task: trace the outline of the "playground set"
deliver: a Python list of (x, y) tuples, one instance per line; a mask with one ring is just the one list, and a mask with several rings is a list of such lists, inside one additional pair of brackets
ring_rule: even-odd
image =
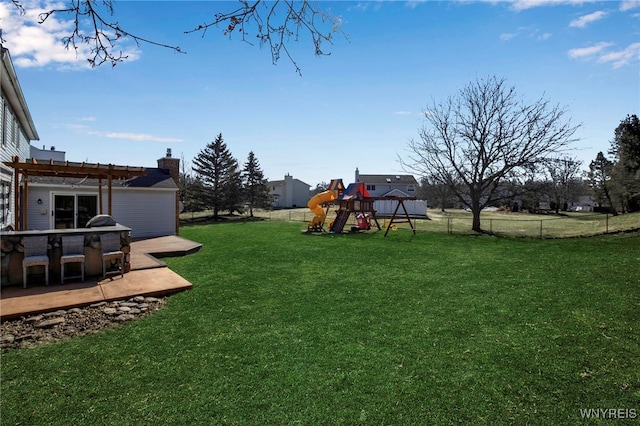
[[(382, 229), (377, 219), (373, 203), (377, 200), (392, 200), (398, 202), (390, 220), (385, 221), (385, 237), (390, 229), (396, 229), (395, 224), (408, 222), (414, 235), (416, 231), (403, 202), (407, 200), (415, 200), (415, 197), (399, 197), (395, 196), (379, 197), (371, 197), (367, 190), (364, 182), (350, 183), (346, 189), (341, 179), (333, 179), (326, 191), (317, 194), (310, 199), (306, 206), (316, 215), (308, 224), (307, 233), (319, 233), (326, 232), (324, 228), (328, 213), (332, 206), (336, 206), (336, 218), (329, 223), (329, 233), (342, 233), (351, 215), (355, 215), (356, 223), (349, 231), (354, 232), (370, 230), (373, 222), (378, 231)], [(398, 211), (402, 208), (403, 215), (398, 218)]]

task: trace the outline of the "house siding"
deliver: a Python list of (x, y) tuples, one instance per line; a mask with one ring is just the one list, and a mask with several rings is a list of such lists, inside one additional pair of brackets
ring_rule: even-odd
[[(45, 230), (51, 228), (50, 224), (52, 213), (50, 189), (29, 185), (28, 202), (28, 213), (27, 217), (29, 229), (38, 230)], [(37, 204), (38, 199), (42, 200), (42, 204)]]
[[(166, 207), (174, 204), (176, 190), (168, 190), (128, 188), (126, 190), (113, 188), (112, 215), (116, 222), (130, 228), (132, 238), (142, 238), (175, 235), (176, 213), (174, 209)], [(106, 197), (103, 197), (103, 203), (107, 203)], [(102, 208), (107, 212), (107, 205)]]
[(8, 101), (6, 100), (3, 87), (1, 98), (0, 112), (2, 116), (0, 120), (1, 125), (0, 132), (1, 136), (0, 149), (0, 228), (13, 223), (15, 216), (12, 211), (15, 204), (14, 182), (15, 174), (13, 169), (1, 163), (10, 161), (16, 156), (22, 161), (29, 157), (30, 145), (25, 133), (22, 129), (21, 124), (15, 115)]
[(307, 184), (289, 175), (286, 175), (284, 180), (268, 182), (271, 189), (270, 194), (276, 198), (272, 204), (273, 207), (280, 208), (305, 207), (310, 197), (309, 190), (310, 186)]
[(14, 69), (8, 50), (0, 46), (1, 67), (0, 72), (0, 204), (0, 228), (10, 225), (14, 225), (15, 215), (13, 211), (15, 204), (15, 175), (14, 170), (3, 165), (2, 162), (11, 161), (16, 156), (22, 161), (29, 157), (30, 141), (39, 139)]

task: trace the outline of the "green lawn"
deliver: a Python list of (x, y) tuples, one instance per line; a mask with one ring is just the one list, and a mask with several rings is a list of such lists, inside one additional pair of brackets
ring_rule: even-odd
[(592, 408), (623, 409), (640, 416), (640, 234), (560, 240), (504, 239), (486, 236), (477, 237), (398, 230), (383, 238), (382, 233), (346, 235), (306, 235), (299, 231), (305, 224), (285, 222), (252, 222), (182, 228), (181, 236), (203, 243), (203, 249), (194, 255), (166, 260), (169, 266), (194, 284), (193, 290), (173, 296), (165, 308), (150, 317), (93, 335), (32, 348), (1, 353), (1, 425), (43, 425), (296, 424), (586, 424), (579, 411)]

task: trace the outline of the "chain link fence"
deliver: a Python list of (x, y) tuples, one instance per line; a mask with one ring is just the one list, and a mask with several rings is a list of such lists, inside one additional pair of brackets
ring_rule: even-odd
[[(492, 234), (516, 237), (541, 238), (560, 238), (588, 236), (617, 232), (640, 230), (640, 214), (630, 214), (614, 216), (610, 214), (592, 214), (580, 213), (555, 216), (521, 214), (508, 213), (499, 218), (498, 214), (481, 216), (481, 223), (482, 229)], [(467, 234), (471, 233), (472, 218), (441, 214), (433, 217), (428, 223), (417, 221), (417, 229), (419, 230), (460, 234)]]
[[(559, 215), (539, 215), (512, 213), (483, 212), (481, 216), (481, 226), (484, 231), (497, 235), (532, 238), (561, 238), (587, 236), (618, 232), (640, 230), (640, 213), (618, 215), (590, 213), (570, 213)], [(472, 220), (471, 213), (460, 210), (429, 212), (429, 218), (421, 217), (412, 217), (412, 223), (418, 232), (434, 232), (454, 234), (474, 234), (471, 230)], [(305, 208), (292, 209), (266, 210), (254, 209), (254, 219), (274, 221), (299, 222), (305, 224), (313, 218), (313, 213)], [(181, 213), (181, 220), (188, 224), (206, 220), (213, 212)], [(378, 217), (379, 224), (383, 228), (389, 224), (389, 217)], [(394, 229), (411, 229), (408, 223), (394, 223)], [(353, 214), (344, 229), (357, 225)], [(234, 216), (238, 220), (249, 219), (248, 214)], [(330, 211), (326, 221), (333, 220)]]

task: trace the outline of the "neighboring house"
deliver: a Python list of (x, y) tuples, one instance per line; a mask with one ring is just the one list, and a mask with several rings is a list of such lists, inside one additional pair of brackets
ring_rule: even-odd
[[(362, 175), (356, 167), (355, 174), (355, 182), (364, 182), (370, 197), (416, 197), (418, 188), (418, 181), (411, 175)], [(407, 211), (411, 215), (426, 215), (427, 211), (427, 204), (425, 200), (408, 200), (403, 203)], [(374, 204), (374, 208), (379, 215), (388, 215), (393, 214), (398, 202), (391, 200), (377, 200)]]
[(310, 185), (303, 182), (298, 179), (295, 179), (287, 173), (284, 178), (284, 180), (270, 181), (268, 183), (273, 201), (272, 202), (272, 207), (277, 208), (286, 208), (305, 207), (310, 198)]
[(15, 215), (12, 211), (15, 205), (15, 190), (17, 186), (15, 180), (15, 174), (13, 169), (4, 165), (4, 161), (11, 161), (14, 157), (18, 157), (19, 161), (23, 161), (30, 156), (30, 140), (40, 140), (32, 119), (13, 66), (9, 51), (0, 45), (0, 55), (1, 59), (0, 80), (1, 91), (0, 104), (0, 132), (1, 136), (0, 147), (0, 229), (15, 225)]
[(57, 151), (53, 145), (48, 151), (44, 145), (43, 146), (42, 150), (34, 146), (30, 146), (30, 153), (29, 157), (33, 159), (40, 160), (44, 160), (65, 161), (65, 151)]
[[(147, 175), (120, 181), (115, 181), (112, 186), (112, 216), (117, 223), (131, 228), (131, 238), (146, 238), (178, 234), (179, 217), (178, 200), (178, 183), (179, 159), (171, 158), (169, 152), (167, 157), (158, 160), (159, 168), (146, 168)], [(107, 196), (102, 197), (102, 209), (99, 208), (99, 183), (97, 179), (51, 177), (45, 176), (29, 176), (28, 219), (29, 228), (38, 230), (51, 229), (84, 228), (89, 219), (103, 211), (107, 212)], [(103, 196), (105, 191), (105, 181), (101, 181)]]

